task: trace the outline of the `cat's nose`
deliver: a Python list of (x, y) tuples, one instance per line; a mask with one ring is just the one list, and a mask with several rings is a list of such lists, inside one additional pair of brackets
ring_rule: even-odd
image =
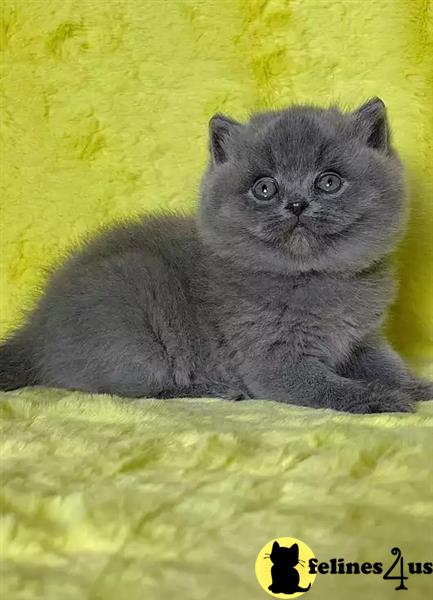
[(308, 207), (308, 202), (304, 201), (297, 201), (295, 202), (290, 203), (287, 205), (287, 209), (291, 211), (295, 216), (299, 217), (304, 210)]

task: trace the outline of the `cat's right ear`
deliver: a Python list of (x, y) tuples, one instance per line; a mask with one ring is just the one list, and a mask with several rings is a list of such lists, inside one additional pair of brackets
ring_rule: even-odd
[(219, 164), (227, 161), (229, 156), (230, 148), (230, 142), (234, 137), (241, 130), (242, 124), (232, 119), (221, 114), (216, 114), (211, 119), (209, 123), (209, 146), (212, 162), (215, 164)]
[(379, 97), (374, 97), (365, 103), (352, 114), (355, 124), (356, 131), (360, 134), (368, 146), (380, 151), (388, 152), (390, 144), (390, 132), (386, 112), (386, 108), (384, 103)]
[(280, 547), (279, 543), (276, 541), (274, 541), (272, 549), (272, 553), (273, 552), (279, 549)]

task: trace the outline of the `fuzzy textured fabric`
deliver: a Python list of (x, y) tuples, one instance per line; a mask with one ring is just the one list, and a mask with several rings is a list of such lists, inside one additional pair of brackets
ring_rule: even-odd
[[(387, 105), (397, 147), (407, 167), (411, 205), (408, 233), (396, 256), (401, 285), (389, 322), (389, 337), (419, 373), (433, 377), (433, 257), (431, 241), (433, 222), (433, 4), (428, 0), (107, 0), (3, 0), (0, 45), (2, 53), (1, 112), (0, 334), (18, 324), (22, 307), (30, 304), (47, 268), (84, 235), (123, 217), (163, 209), (191, 211), (196, 201), (198, 182), (207, 158), (207, 121), (214, 112), (225, 112), (242, 120), (253, 109), (280, 107), (292, 102), (338, 103), (352, 108), (370, 96), (380, 95)], [(431, 469), (433, 405), (426, 402), (415, 415), (348, 416), (257, 401), (233, 404), (210, 400), (124, 402), (116, 399), (40, 389), (1, 394), (1, 456), (0, 589), (7, 600), (109, 599), (254, 600), (266, 597), (254, 578), (254, 560), (259, 549), (274, 536), (295, 536), (305, 541), (321, 559), (341, 556), (349, 560), (388, 560), (390, 547), (400, 545), (408, 560), (431, 560), (427, 545), (432, 536), (433, 498)], [(310, 593), (312, 598), (394, 598), (394, 584), (372, 576), (318, 576)], [(426, 598), (432, 590), (432, 577), (411, 577), (407, 598)]]
[[(42, 390), (12, 392), (0, 403), (3, 486), (0, 493), (2, 516), (0, 589), (5, 589), (4, 600), (116, 600), (125, 598), (129, 600), (258, 600), (267, 598), (255, 579), (254, 564), (260, 548), (274, 537), (291, 536), (305, 541), (321, 560), (343, 556), (347, 561), (392, 563), (390, 549), (398, 544), (407, 561), (431, 561), (433, 510), (431, 459), (433, 452), (433, 403), (424, 403), (415, 415), (353, 416), (322, 410), (310, 410), (261, 401), (231, 403), (217, 400), (121, 401), (113, 398)], [(395, 599), (397, 583), (376, 576), (318, 575), (310, 593), (312, 599)], [(431, 597), (433, 576), (410, 576), (407, 598), (423, 600)]]

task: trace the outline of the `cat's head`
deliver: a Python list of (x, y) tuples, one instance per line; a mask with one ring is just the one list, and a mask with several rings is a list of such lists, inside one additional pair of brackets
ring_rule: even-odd
[(349, 114), (336, 108), (322, 109), (306, 106), (297, 106), (284, 110), (254, 115), (248, 123), (242, 124), (221, 115), (214, 116), (210, 122), (210, 163), (202, 182), (200, 215), (201, 231), (205, 241), (220, 255), (251, 269), (285, 272), (316, 270), (336, 270), (364, 268), (391, 251), (402, 229), (405, 191), (401, 164), (390, 143), (390, 135), (384, 103), (376, 97)]
[(270, 556), (271, 562), (275, 565), (283, 565), (287, 567), (295, 567), (299, 562), (299, 547), (296, 543), (289, 547), (280, 546), (276, 540), (273, 544), (272, 550)]

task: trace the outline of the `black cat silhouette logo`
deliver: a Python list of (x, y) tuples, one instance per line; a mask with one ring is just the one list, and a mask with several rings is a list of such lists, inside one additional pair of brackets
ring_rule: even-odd
[(309, 560), (315, 556), (312, 550), (302, 541), (294, 538), (282, 537), (271, 541), (262, 548), (257, 558), (255, 568), (257, 579), (264, 590), (273, 597), (280, 598), (295, 598), (307, 592), (314, 581), (316, 575), (309, 572)]

